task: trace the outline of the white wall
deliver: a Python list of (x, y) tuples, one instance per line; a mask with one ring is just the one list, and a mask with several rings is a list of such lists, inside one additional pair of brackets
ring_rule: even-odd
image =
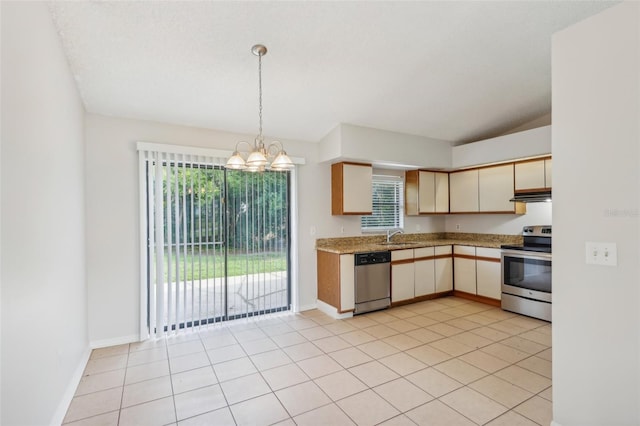
[[(554, 197), (553, 222), (554, 226), (553, 373), (553, 417), (556, 425), (640, 425), (640, 212), (640, 3), (624, 2), (554, 35), (552, 44)], [(616, 242), (618, 254), (618, 267), (585, 265), (585, 245), (587, 241)]]
[(552, 224), (552, 203), (527, 203), (527, 213), (523, 215), (507, 214), (454, 214), (446, 216), (445, 228), (446, 232), (485, 233), (514, 235), (521, 234), (523, 227), (529, 225), (548, 225)]
[(1, 227), (2, 347), (2, 415), (0, 423), (4, 425), (43, 425), (60, 423), (77, 385), (88, 354), (85, 266), (83, 135), (83, 109), (46, 4), (27, 2), (21, 3), (1, 2), (2, 72), (2, 134), (1, 195), (2, 223)]

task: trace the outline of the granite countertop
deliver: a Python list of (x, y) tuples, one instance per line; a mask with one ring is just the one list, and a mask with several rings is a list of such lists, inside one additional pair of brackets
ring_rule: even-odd
[(483, 234), (461, 233), (421, 233), (417, 234), (400, 234), (393, 236), (391, 244), (386, 244), (386, 235), (359, 236), (355, 237), (325, 238), (316, 240), (316, 250), (340, 254), (407, 249), (448, 245), (463, 245), (492, 248), (499, 248), (503, 244), (522, 244), (523, 240), (522, 235)]

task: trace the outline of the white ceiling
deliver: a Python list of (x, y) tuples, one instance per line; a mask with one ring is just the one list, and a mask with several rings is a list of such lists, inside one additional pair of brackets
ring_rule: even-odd
[(51, 10), (85, 106), (88, 112), (254, 134), (258, 129), (257, 78), (257, 58), (250, 53), (252, 44), (264, 43), (270, 51), (263, 59), (264, 133), (272, 137), (316, 142), (340, 122), (462, 142), (500, 133), (551, 111), (551, 34), (610, 6), (612, 2), (544, 1), (474, 2), (197, 2), (52, 2)]

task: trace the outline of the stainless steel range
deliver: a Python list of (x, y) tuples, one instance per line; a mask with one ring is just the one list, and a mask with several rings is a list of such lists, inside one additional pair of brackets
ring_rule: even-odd
[(501, 260), (502, 292), (501, 304), (502, 309), (545, 320), (551, 322), (552, 280), (552, 226), (525, 226), (523, 229), (524, 245), (501, 245)]

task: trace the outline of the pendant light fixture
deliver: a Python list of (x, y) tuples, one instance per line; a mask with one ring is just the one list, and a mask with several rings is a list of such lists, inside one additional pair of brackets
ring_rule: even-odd
[[(254, 55), (258, 56), (259, 116), (259, 133), (254, 140), (253, 146), (249, 143), (245, 141), (241, 141), (236, 144), (235, 150), (227, 162), (225, 167), (229, 169), (241, 170), (245, 170), (253, 172), (259, 172), (269, 168), (273, 170), (286, 170), (291, 169), (295, 166), (284, 150), (282, 144), (278, 141), (273, 141), (267, 146), (265, 146), (262, 130), (263, 119), (262, 115), (262, 58), (267, 52), (267, 48), (263, 45), (258, 44), (253, 46), (251, 50)], [(240, 151), (241, 144), (248, 147), (247, 151)], [(273, 158), (273, 161), (268, 161)]]

